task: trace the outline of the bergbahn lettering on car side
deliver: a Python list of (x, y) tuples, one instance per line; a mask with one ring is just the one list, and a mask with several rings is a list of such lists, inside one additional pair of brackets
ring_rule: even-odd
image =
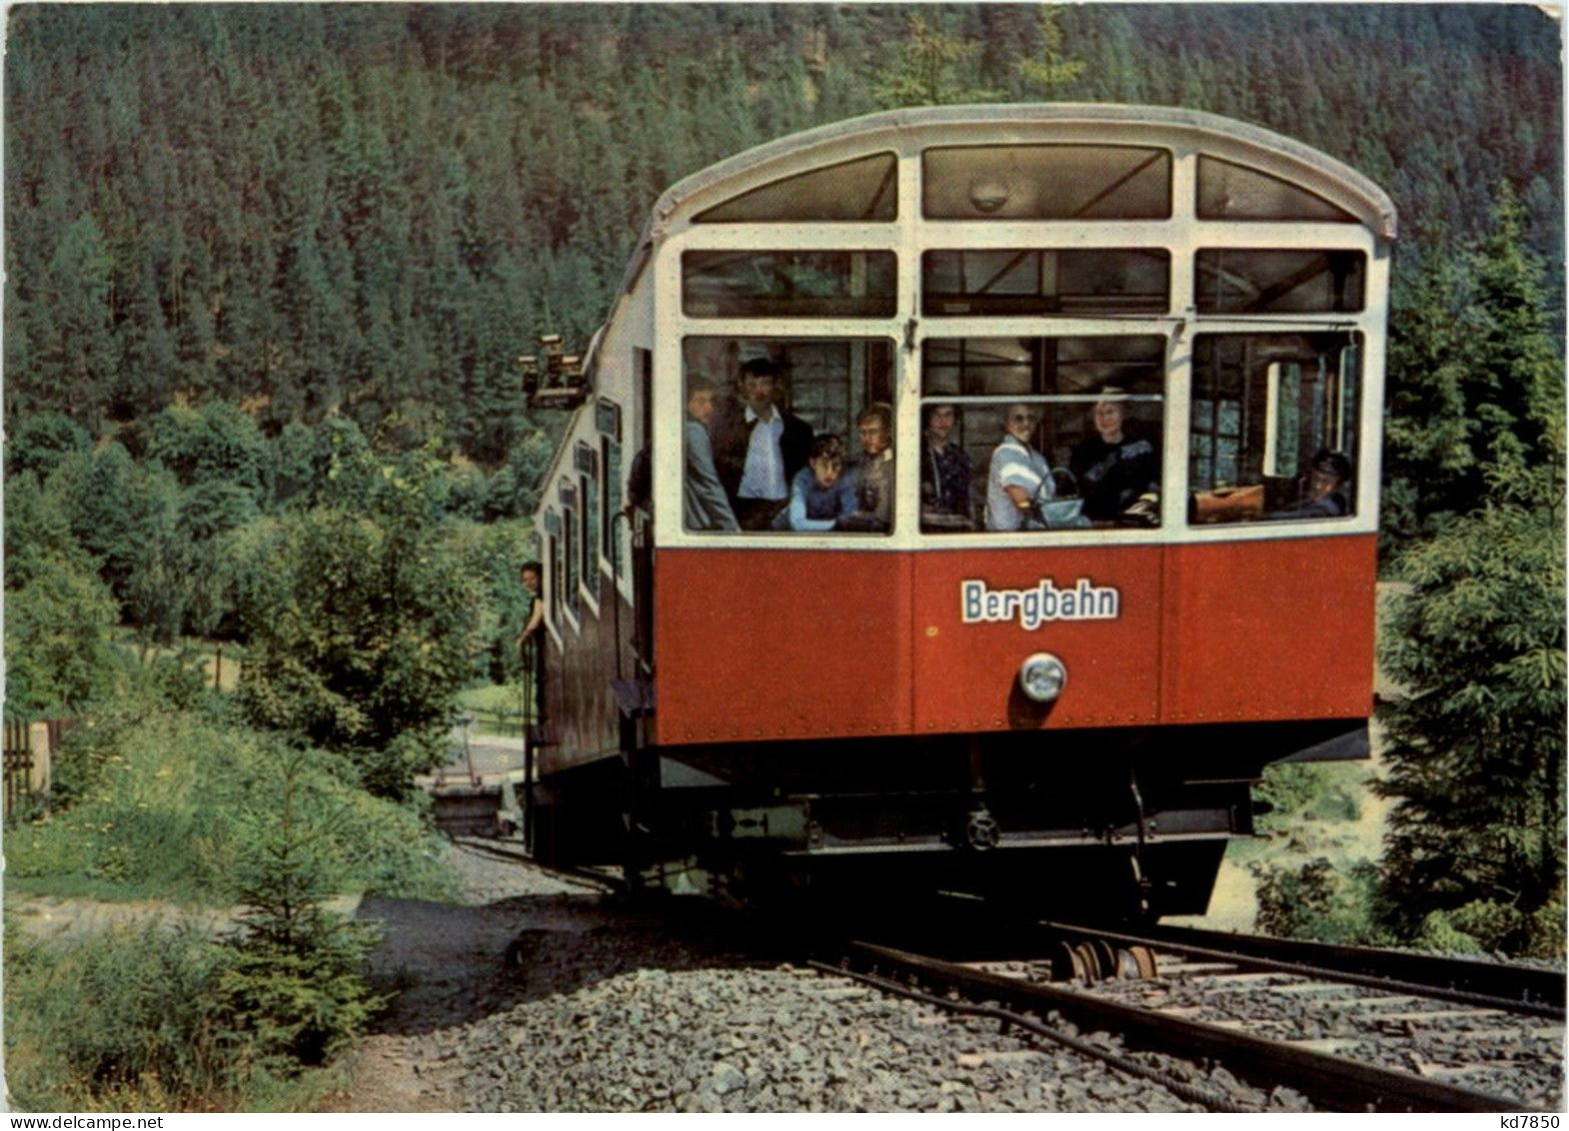
[(1052, 578), (1043, 578), (1036, 587), (1028, 589), (989, 589), (984, 580), (966, 580), (961, 583), (961, 620), (966, 624), (1008, 621), (1016, 618), (1021, 627), (1032, 632), (1048, 622), (1066, 620), (1114, 620), (1120, 616), (1120, 592), (1116, 587), (1096, 586), (1089, 577), (1081, 577), (1073, 587), (1059, 589)]

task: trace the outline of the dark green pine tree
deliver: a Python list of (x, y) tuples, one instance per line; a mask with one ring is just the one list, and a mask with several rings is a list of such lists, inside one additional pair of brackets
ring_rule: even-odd
[(1016, 65), (1018, 72), (1035, 96), (1048, 100), (1059, 98), (1075, 88), (1082, 78), (1087, 65), (1084, 60), (1072, 57), (1066, 50), (1064, 32), (1061, 26), (1061, 9), (1054, 5), (1042, 5), (1037, 16), (1037, 30), (1040, 46), (1037, 56), (1020, 59)]
[[(1547, 325), (1539, 267), (1526, 252), (1518, 209), (1507, 194), (1500, 207), (1498, 227), (1474, 263), (1475, 317), (1467, 328), (1459, 390), (1467, 413), (1482, 426), (1466, 437), (1474, 462), (1459, 482), (1478, 487), (1466, 512), (1398, 558), (1395, 567), (1411, 589), (1397, 600), (1381, 660), (1403, 694), (1379, 713), (1386, 730), (1387, 795), (1396, 798), (1386, 846), (1386, 890), (1401, 932), (1439, 946), (1470, 945), (1562, 956), (1564, 911), (1565, 639), (1563, 366)], [(1444, 504), (1458, 506), (1464, 496), (1451, 492)]]
[(1505, 181), (1501, 186), (1496, 225), (1476, 261), (1475, 323), (1466, 360), (1474, 378), (1472, 399), (1483, 427), (1479, 440), (1496, 465), (1511, 455), (1531, 466), (1560, 463), (1563, 455), (1560, 436), (1563, 394), (1563, 351), (1549, 330), (1542, 264), (1531, 250), (1526, 215), (1513, 189)]
[(1488, 478), (1507, 456), (1533, 464), (1549, 460), (1543, 402), (1562, 382), (1561, 361), (1546, 320), (1547, 296), (1541, 264), (1530, 251), (1523, 209), (1507, 185), (1500, 191), (1495, 229), (1481, 246), (1459, 259), (1437, 248), (1426, 255), (1414, 286), (1398, 289), (1392, 314), (1386, 447), (1387, 451), (1386, 549), (1434, 531), (1474, 509), (1494, 493)]
[(1461, 482), (1476, 464), (1471, 438), (1477, 423), (1467, 414), (1465, 364), (1461, 357), (1461, 268), (1452, 255), (1433, 247), (1424, 256), (1414, 282), (1394, 288), (1387, 367), (1384, 482), (1382, 505), (1384, 548), (1387, 555), (1433, 530), (1476, 501), (1473, 489), (1462, 488)]
[(361, 924), (350, 922), (323, 907), (341, 879), (343, 865), (331, 840), (342, 814), (331, 810), (309, 768), (315, 753), (278, 744), (270, 775), (253, 785), (257, 803), (243, 811), (237, 829), (241, 847), (234, 885), (242, 908), (237, 931), (225, 941), (235, 956), (219, 980), (226, 1010), (236, 1028), (249, 1035), (259, 1066), (282, 1075), (294, 1074), (303, 1065), (320, 1065), (358, 1033), (384, 1002), (362, 978), (365, 960), (376, 937)]
[(151, 262), (143, 261), (127, 304), (127, 316), (119, 325), (120, 376), (115, 389), (123, 410), (116, 414), (130, 418), (168, 404), (178, 371), (175, 340), (168, 327), (159, 293), (155, 269)]
[(32, 307), (34, 318), (30, 336), (39, 386), (53, 388), (57, 403), (96, 432), (119, 366), (113, 335), (110, 282), (113, 260), (98, 223), (90, 213), (83, 213), (61, 233)]

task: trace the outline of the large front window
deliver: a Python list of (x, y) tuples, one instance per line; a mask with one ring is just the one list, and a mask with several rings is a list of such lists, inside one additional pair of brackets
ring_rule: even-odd
[(1063, 144), (934, 148), (923, 153), (923, 212), (931, 219), (1014, 219), (1087, 220), (1163, 219), (1171, 215), (1171, 155), (1167, 150), (1129, 146)]
[(1046, 313), (1083, 314), (1112, 313), (1164, 313), (1169, 307), (1170, 253), (1164, 249), (1130, 249), (1098, 248), (1081, 250), (1063, 249), (962, 249), (926, 251), (922, 261), (922, 309), (926, 315)]
[(683, 342), (683, 527), (690, 531), (737, 533), (887, 533), (892, 530), (896, 481), (894, 355), (891, 341), (866, 338), (752, 338), (693, 336)]
[(1359, 468), (1360, 336), (1341, 332), (1309, 334), (1200, 334), (1194, 344), (1189, 453), (1192, 519), (1198, 523), (1335, 518), (1355, 513), (1354, 483)]
[(882, 153), (776, 180), (710, 208), (694, 218), (699, 223), (808, 222), (841, 221), (891, 221), (897, 216), (896, 159), (893, 153)]
[(888, 317), (894, 314), (897, 293), (896, 256), (888, 251), (725, 251), (689, 251), (682, 255), (683, 310), (690, 317)]
[(1365, 254), (1350, 250), (1291, 250), (1201, 249), (1196, 254), (1195, 304), (1199, 313), (1341, 313), (1362, 311), (1364, 302)]
[(1159, 522), (1160, 448), (1165, 392), (1165, 337), (1141, 335), (1034, 338), (1013, 337), (932, 339), (925, 343), (922, 372), (921, 522), (924, 532), (951, 533), (981, 530), (999, 532), (1155, 525)]

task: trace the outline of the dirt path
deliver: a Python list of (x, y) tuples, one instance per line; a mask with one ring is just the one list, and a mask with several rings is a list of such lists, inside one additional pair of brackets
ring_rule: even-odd
[(367, 897), (360, 901), (355, 918), (380, 925), (384, 936), (371, 957), (371, 975), (398, 995), (348, 1062), (349, 1086), (331, 1098), (325, 1110), (343, 1112), (450, 1112), (463, 1110), (453, 1032), (463, 1024), (517, 1003), (518, 980), (507, 975), (508, 949), (525, 931), (584, 931), (607, 921), (602, 895), (588, 885), (547, 873), (525, 862), (504, 860), (479, 846), (458, 845), (451, 860), (464, 885), (463, 904)]

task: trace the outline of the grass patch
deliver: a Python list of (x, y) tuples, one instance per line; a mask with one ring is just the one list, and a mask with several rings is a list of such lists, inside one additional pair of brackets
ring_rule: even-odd
[(509, 713), (515, 715), (521, 711), (521, 691), (517, 684), (488, 684), (462, 690), (458, 696), (458, 703), (461, 709), (468, 711), (480, 711), (492, 714)]
[[(113, 899), (161, 899), (209, 905), (231, 902), (238, 855), (241, 811), (269, 804), (270, 768), (278, 754), (278, 740), (191, 712), (126, 710), (101, 716), (69, 732), (58, 756), (54, 811), (9, 828), (6, 835), (7, 879), (19, 891)], [(374, 891), (389, 895), (436, 899), (451, 898), (456, 884), (441, 861), (441, 845), (418, 810), (376, 798), (359, 788), (344, 760), (320, 751), (309, 751), (302, 780), (301, 801), (319, 822), (339, 870), (333, 878), (339, 892)]]
[(237, 685), (247, 651), (243, 645), (232, 641), (224, 642), (194, 637), (184, 637), (175, 647), (145, 646), (137, 639), (134, 629), (120, 625), (113, 632), (114, 641), (127, 655), (147, 663), (171, 660), (180, 660), (191, 664), (203, 673), (203, 686), (231, 692)]
[(460, 710), (472, 715), (475, 719), (470, 730), (473, 735), (499, 735), (517, 737), (521, 735), (522, 713), (522, 692), (518, 683), (508, 684), (488, 684), (466, 689), (458, 694), (458, 705)]

